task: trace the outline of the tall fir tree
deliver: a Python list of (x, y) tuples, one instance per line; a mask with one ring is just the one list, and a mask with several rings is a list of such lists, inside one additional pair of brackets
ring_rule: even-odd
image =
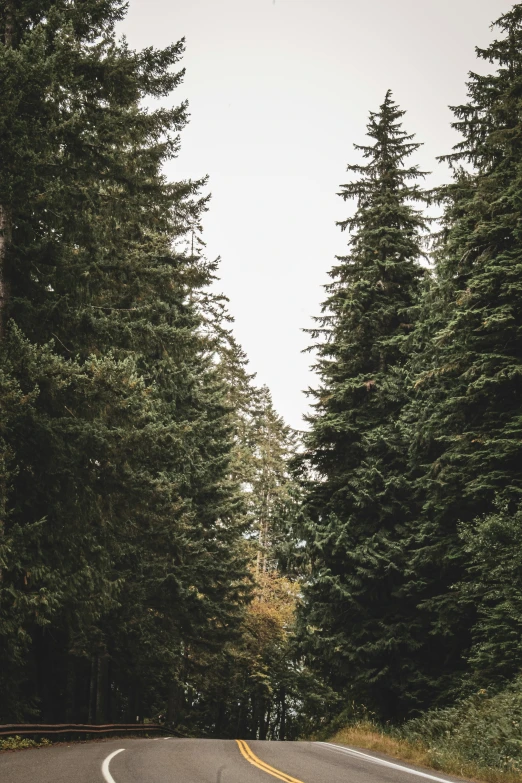
[[(431, 639), (431, 654), (422, 662), (422, 675), (431, 691), (446, 700), (460, 688), (460, 680), (474, 635), (483, 640), (483, 617), (475, 630), (476, 606), (470, 595), (487, 594), (490, 604), (495, 590), (484, 587), (489, 580), (477, 573), (477, 553), (488, 536), (492, 542), (502, 519), (506, 520), (506, 538), (514, 537), (509, 515), (519, 506), (522, 489), (522, 275), (521, 271), (522, 105), (522, 4), (517, 4), (494, 24), (502, 35), (485, 49), (477, 49), (477, 55), (497, 68), (487, 75), (470, 74), (467, 104), (453, 108), (456, 119), (453, 126), (463, 136), (451, 155), (445, 157), (454, 170), (454, 182), (440, 191), (446, 207), (436, 258), (434, 285), (426, 297), (425, 318), (419, 338), (422, 371), (416, 381), (417, 398), (412, 407), (412, 462), (417, 472), (417, 484), (424, 507), (414, 531), (417, 546), (412, 561), (412, 594), (416, 591), (423, 622)], [(491, 655), (472, 654), (473, 668), (486, 661), (490, 676), (494, 669)], [(504, 510), (483, 521), (481, 515), (493, 512), (497, 500)], [(513, 670), (514, 662), (498, 660), (500, 670)], [(468, 532), (464, 542), (459, 534), (459, 521)], [(471, 530), (476, 530), (476, 545), (470, 543)], [(510, 642), (506, 642), (507, 657), (514, 651)], [(464, 584), (470, 580), (476, 583), (477, 591)], [(507, 618), (506, 637), (513, 635)]]
[(403, 111), (398, 108), (389, 91), (378, 111), (370, 113), (367, 146), (356, 145), (365, 162), (347, 166), (357, 179), (341, 187), (342, 200), (356, 199), (357, 207), (354, 215), (338, 225), (351, 231), (348, 254), (334, 267), (318, 328), (312, 331), (318, 356), (316, 367), (322, 385), (311, 393), (314, 401), (301, 462), (307, 494), (305, 501), (312, 572), (306, 589), (301, 619), (304, 649), (336, 690), (390, 719), (405, 711), (416, 700), (408, 685), (409, 655), (417, 644), (414, 608), (402, 592), (408, 541), (407, 524), (412, 512), (409, 487), (405, 475), (407, 448), (398, 419), (409, 396), (410, 380), (406, 366), (409, 340), (414, 324), (415, 307), (424, 273), (421, 262), (426, 220), (414, 204), (426, 202), (426, 195), (417, 182), (424, 174), (406, 161), (420, 146), (402, 128)]
[(169, 183), (162, 174), (162, 164), (178, 152), (178, 133), (187, 121), (186, 105), (146, 110), (143, 99), (167, 96), (182, 80), (183, 72), (174, 69), (183, 52), (183, 41), (161, 50), (132, 51), (115, 36), (115, 23), (123, 17), (126, 5), (118, 0), (4, 2), (0, 6), (4, 43), (0, 47), (0, 71), (4, 86), (1, 137), (0, 203), (4, 222), (0, 255), (4, 296), (2, 358), (12, 399), (0, 432), (6, 451), (3, 509), (1, 609), (11, 621), (0, 628), (9, 660), (0, 701), (7, 720), (33, 713), (48, 719), (110, 720), (168, 708), (172, 721), (177, 721), (187, 648), (223, 643), (240, 621), (246, 591), (246, 561), (239, 488), (229, 472), (233, 435), (225, 388), (215, 368), (198, 294), (211, 280), (211, 268), (184, 248), (207, 205), (198, 182)]

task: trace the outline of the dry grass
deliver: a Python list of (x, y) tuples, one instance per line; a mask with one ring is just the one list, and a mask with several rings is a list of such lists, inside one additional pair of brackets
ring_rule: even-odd
[(386, 733), (373, 724), (361, 722), (357, 724), (343, 728), (327, 740), (331, 742), (379, 752), (408, 763), (480, 783), (522, 783), (522, 774), (514, 772), (504, 772), (498, 769), (482, 767), (459, 758), (452, 754), (444, 754), (439, 750), (435, 751), (430, 749), (427, 745), (409, 742), (404, 739), (396, 738)]

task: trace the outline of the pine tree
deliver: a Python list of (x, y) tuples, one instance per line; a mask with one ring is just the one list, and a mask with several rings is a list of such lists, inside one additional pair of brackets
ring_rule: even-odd
[(223, 321), (230, 320), (222, 301), (217, 309), (215, 299), (212, 303), (213, 316), (210, 320), (215, 338), (219, 372), (228, 390), (227, 399), (231, 409), (235, 433), (235, 445), (231, 467), (235, 477), (245, 490), (245, 509), (250, 535), (257, 541), (256, 574), (274, 569), (286, 545), (287, 532), (285, 519), (295, 501), (298, 488), (290, 469), (297, 442), (296, 434), (276, 412), (268, 386), (255, 387), (255, 374), (248, 374), (248, 359), (229, 329), (223, 328)]
[(289, 462), (295, 451), (295, 435), (275, 410), (269, 389), (265, 385), (257, 391), (252, 412), (252, 431), (253, 473), (251, 482), (250, 509), (257, 537), (258, 549), (256, 561), (256, 570), (258, 575), (275, 569), (277, 561), (277, 543), (281, 534), (280, 525), (292, 490), (293, 480), (289, 470)]
[(311, 660), (337, 690), (389, 718), (403, 711), (416, 698), (408, 689), (409, 656), (415, 645), (415, 610), (402, 593), (408, 540), (407, 523), (412, 513), (409, 488), (405, 476), (407, 446), (398, 420), (408, 399), (410, 382), (406, 365), (416, 303), (424, 273), (420, 264), (426, 220), (413, 204), (427, 200), (417, 181), (423, 173), (405, 162), (420, 146), (401, 127), (402, 112), (388, 93), (378, 112), (371, 112), (368, 127), (369, 144), (357, 147), (366, 162), (347, 166), (357, 179), (343, 186), (339, 195), (345, 200), (355, 199), (358, 205), (354, 215), (338, 225), (351, 231), (348, 256), (338, 258), (317, 330), (312, 331), (318, 354), (317, 369), (322, 385), (312, 392), (314, 403), (301, 466), (307, 491), (306, 506), (312, 573), (306, 589), (301, 621), (304, 647)]
[[(521, 412), (522, 311), (521, 307), (520, 222), (521, 163), (522, 3), (495, 22), (503, 37), (477, 52), (479, 57), (497, 66), (496, 71), (485, 76), (472, 73), (468, 85), (469, 103), (454, 108), (456, 128), (463, 138), (447, 158), (454, 170), (454, 181), (440, 193), (446, 204), (443, 229), (437, 251), (434, 286), (428, 296), (421, 342), (423, 368), (416, 382), (418, 397), (413, 409), (412, 456), (425, 509), (414, 528), (417, 547), (412, 562), (412, 593), (416, 592), (426, 630), (432, 638), (431, 653), (421, 666), (427, 687), (445, 699), (460, 687), (459, 681), (471, 643), (476, 610), (463, 591), (454, 589), (469, 570), (478, 578), (457, 530), (459, 521), (469, 530), (483, 514), (494, 511), (495, 499), (508, 508), (507, 519), (519, 503), (522, 489), (522, 423)], [(474, 653), (473, 666), (479, 665)]]
[(49, 1), (36, 5), (30, 1), (0, 6), (0, 24), (10, 29), (9, 45), (0, 46), (0, 71), (4, 83), (1, 142), (0, 203), (11, 224), (2, 260), (8, 298), (3, 311), (6, 336), (1, 345), (3, 366), (9, 369), (8, 381), (27, 403), (24, 417), (14, 405), (2, 433), (11, 464), (3, 499), (6, 511), (2, 605), (19, 614), (17, 627), (7, 625), (6, 649), (13, 648), (13, 632), (29, 646), (24, 663), (18, 654), (20, 686), (2, 705), (8, 719), (32, 709), (47, 719), (95, 720), (140, 715), (170, 703), (171, 718), (176, 721), (185, 658), (191, 645), (223, 644), (239, 621), (247, 590), (240, 492), (229, 471), (233, 434), (225, 388), (213, 363), (213, 350), (199, 301), (212, 275), (211, 265), (186, 250), (186, 238), (196, 231), (207, 200), (200, 195), (201, 182), (167, 183), (160, 169), (178, 151), (178, 131), (186, 124), (186, 105), (149, 111), (143, 108), (143, 98), (167, 96), (181, 81), (184, 72), (173, 70), (183, 51), (183, 41), (161, 50), (134, 52), (116, 38), (114, 27), (126, 8), (120, 0)]
[(284, 738), (285, 734), (295, 736), (288, 713), (296, 681), (290, 649), (293, 636), (293, 614), (298, 585), (277, 571), (287, 503), (294, 483), (289, 469), (295, 438), (291, 430), (276, 413), (268, 387), (255, 387), (255, 375), (248, 372), (248, 360), (227, 325), (230, 321), (224, 302), (211, 297), (205, 301), (210, 329), (215, 338), (217, 369), (228, 390), (227, 396), (234, 432), (234, 448), (230, 466), (233, 477), (243, 486), (243, 503), (246, 537), (250, 550), (250, 569), (253, 586), (252, 601), (245, 610), (237, 638), (220, 649), (206, 654), (193, 671), (194, 690), (191, 711), (200, 732), (213, 736), (269, 738)]

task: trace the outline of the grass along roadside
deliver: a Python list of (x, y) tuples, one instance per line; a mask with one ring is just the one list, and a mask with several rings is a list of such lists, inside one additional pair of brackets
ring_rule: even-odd
[(382, 753), (401, 761), (481, 783), (522, 783), (522, 773), (510, 770), (505, 771), (500, 769), (481, 765), (463, 758), (452, 749), (445, 750), (441, 747), (431, 747), (419, 740), (413, 741), (392, 734), (370, 722), (362, 721), (338, 730), (325, 741), (357, 747)]

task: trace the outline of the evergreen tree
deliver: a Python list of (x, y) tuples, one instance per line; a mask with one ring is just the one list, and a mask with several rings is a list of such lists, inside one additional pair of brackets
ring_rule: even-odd
[(237, 636), (220, 647), (192, 648), (186, 658), (184, 712), (185, 725), (207, 736), (283, 739), (297, 737), (305, 724), (309, 703), (313, 702), (317, 714), (324, 715), (325, 696), (332, 696), (303, 665), (295, 641), (295, 608), (300, 587), (294, 572), (290, 577), (281, 571), (280, 562), (286, 558), (288, 518), (295, 506), (296, 485), (288, 467), (295, 447), (295, 435), (275, 411), (269, 389), (255, 387), (255, 376), (248, 372), (248, 360), (228, 327), (230, 321), (223, 298), (205, 294), (203, 303), (209, 334), (213, 336), (218, 373), (226, 387), (234, 434), (234, 447), (230, 466), (232, 477), (243, 486), (243, 510), (250, 555), (250, 578), (253, 585), (252, 601), (244, 609)]
[(6, 518), (0, 547), (5, 560), (1, 591), (2, 609), (18, 620), (2, 626), (6, 649), (16, 651), (17, 678), (9, 673), (3, 685), (11, 700), (0, 699), (7, 720), (35, 709), (44, 719), (103, 720), (165, 709), (168, 694), (170, 718), (176, 721), (186, 650), (191, 645), (221, 645), (239, 623), (246, 594), (246, 561), (239, 487), (229, 474), (233, 433), (224, 387), (214, 364), (199, 293), (211, 280), (213, 268), (184, 248), (206, 206), (198, 182), (167, 183), (160, 169), (178, 151), (178, 132), (186, 123), (186, 106), (146, 111), (142, 100), (166, 96), (180, 83), (184, 72), (172, 70), (183, 53), (182, 41), (163, 50), (132, 51), (115, 36), (114, 25), (124, 14), (125, 4), (119, 0), (1, 3), (0, 22), (8, 33), (0, 50), (0, 73), (4, 84), (1, 138), (0, 203), (9, 223), (1, 250), (4, 287), (2, 361), (7, 385), (26, 407), (8, 406), (3, 432), (9, 472), (3, 484)]
[(275, 411), (269, 389), (263, 385), (257, 392), (252, 413), (252, 439), (254, 463), (254, 469), (251, 483), (250, 508), (257, 536), (258, 550), (256, 562), (256, 574), (277, 568), (278, 546), (282, 533), (281, 526), (291, 494), (294, 482), (289, 470), (289, 462), (294, 453), (296, 444), (295, 434)]
[[(419, 341), (423, 366), (416, 383), (418, 397), (412, 409), (412, 456), (425, 509), (413, 529), (417, 543), (412, 563), (412, 595), (416, 592), (426, 631), (432, 637), (431, 652), (421, 664), (427, 687), (444, 699), (456, 691), (472, 641), (471, 630), (475, 622), (475, 608), (455, 586), (471, 568), (472, 579), (482, 583), (470, 554), (458, 533), (458, 521), (469, 531), (486, 529), (489, 523), (473, 520), (492, 510), (497, 497), (507, 514), (494, 516), (496, 531), (501, 517), (508, 520), (519, 503), (522, 489), (522, 437), (521, 398), (522, 340), (521, 211), (520, 207), (521, 173), (522, 4), (518, 4), (495, 23), (502, 36), (485, 49), (476, 50), (479, 57), (497, 66), (496, 71), (485, 76), (472, 73), (468, 85), (469, 103), (454, 108), (456, 128), (463, 138), (447, 158), (455, 172), (453, 183), (441, 191), (446, 207), (436, 260), (434, 286), (426, 298), (425, 319)], [(498, 658), (499, 671), (514, 664)], [(472, 657), (473, 667), (479, 664), (476, 650)], [(508, 540), (511, 535), (511, 521), (505, 529)], [(490, 657), (488, 671), (493, 671)]]
[(347, 166), (357, 179), (343, 186), (340, 195), (345, 200), (356, 199), (357, 207), (354, 215), (338, 225), (351, 231), (348, 254), (334, 267), (318, 328), (311, 331), (316, 343), (320, 387), (312, 392), (314, 403), (301, 464), (306, 490), (305, 500), (312, 573), (306, 588), (301, 620), (304, 648), (311, 660), (337, 690), (389, 718), (401, 713), (416, 700), (408, 685), (411, 651), (416, 647), (415, 610), (403, 592), (408, 540), (407, 524), (412, 512), (409, 488), (405, 476), (407, 448), (398, 419), (409, 396), (410, 379), (406, 367), (409, 337), (414, 325), (415, 306), (424, 273), (420, 263), (426, 221), (413, 204), (426, 202), (426, 195), (417, 183), (423, 172), (405, 162), (420, 147), (401, 127), (402, 112), (388, 93), (378, 112), (371, 112), (368, 127), (369, 145), (357, 146), (365, 162)]
[(212, 303), (213, 316), (210, 320), (215, 337), (219, 372), (228, 390), (228, 403), (231, 409), (235, 432), (235, 445), (231, 468), (236, 479), (243, 487), (249, 535), (257, 541), (256, 572), (274, 570), (287, 547), (287, 530), (286, 519), (292, 507), (297, 504), (298, 487), (290, 468), (297, 444), (297, 435), (275, 411), (270, 391), (267, 386), (255, 387), (255, 374), (249, 374), (247, 369), (248, 361), (244, 352), (238, 344), (230, 330), (223, 328), (223, 321), (230, 320), (222, 301), (216, 311), (215, 298)]

